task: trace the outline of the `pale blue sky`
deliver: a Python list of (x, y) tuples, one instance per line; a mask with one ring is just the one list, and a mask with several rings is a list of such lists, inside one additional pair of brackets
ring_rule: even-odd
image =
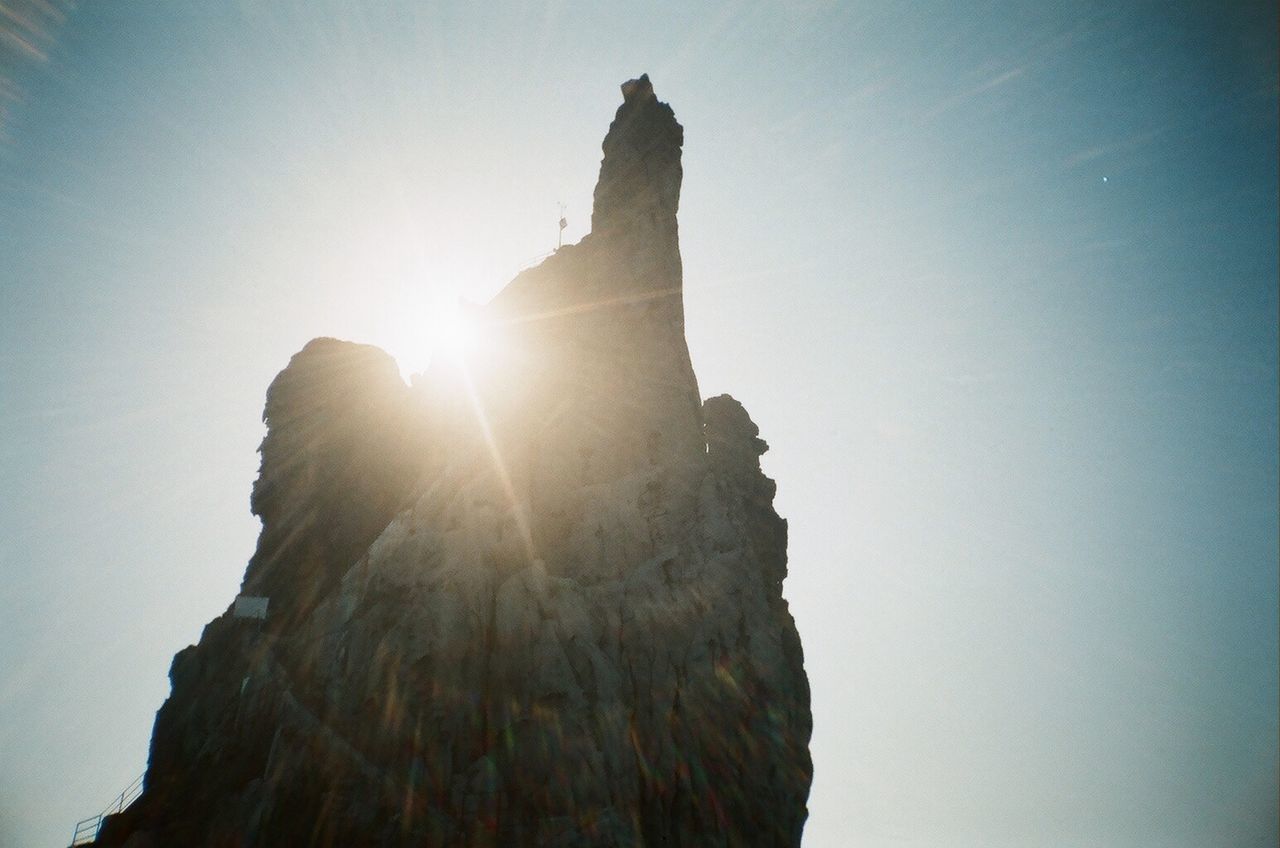
[(1274, 846), (1277, 838), (1277, 51), (1274, 3), (933, 3), (521, 4), (100, 2), (36, 23), (30, 52), (1, 40), (0, 188), (0, 845), (56, 846), (143, 769), (153, 715), (167, 694), (167, 664), (233, 597), (258, 529), (248, 510), (265, 387), (294, 351), (319, 334), (375, 343), (420, 362), (440, 303), (491, 297), (523, 263), (554, 245), (558, 200), (567, 203), (571, 241), (584, 234), (602, 140), (624, 80), (646, 70), (687, 129), (681, 223), (689, 344), (704, 395), (732, 392), (759, 422), (791, 535), (788, 597), (800, 626), (813, 693), (815, 779), (805, 846)]

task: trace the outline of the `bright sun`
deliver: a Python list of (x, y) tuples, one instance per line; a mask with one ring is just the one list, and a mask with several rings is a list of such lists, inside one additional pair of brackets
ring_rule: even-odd
[(479, 338), (478, 329), (475, 323), (459, 310), (455, 309), (443, 315), (433, 328), (431, 336), (438, 351), (455, 358), (461, 358), (475, 351)]
[(385, 340), (386, 349), (394, 354), (403, 377), (407, 379), (428, 369), (434, 359), (443, 357), (454, 363), (461, 363), (478, 351), (481, 339), (481, 332), (475, 321), (469, 318), (462, 309), (455, 306), (435, 311), (434, 320), (416, 321), (412, 320), (412, 310), (407, 310), (388, 322)]

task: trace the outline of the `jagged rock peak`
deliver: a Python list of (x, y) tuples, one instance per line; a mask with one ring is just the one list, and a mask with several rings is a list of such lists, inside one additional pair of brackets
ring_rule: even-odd
[(452, 383), (442, 372), (413, 399), (389, 357), (375, 349), (328, 339), (314, 341), (293, 358), (268, 391), (261, 474), (252, 499), (264, 527), (242, 591), (271, 599), (265, 623), (228, 610), (173, 661), (171, 695), (157, 715), (142, 797), (102, 825), (98, 848), (314, 846), (320, 848), (645, 848), (664, 846), (793, 848), (800, 844), (811, 777), (809, 690), (799, 636), (785, 599), (787, 524), (773, 509), (774, 484), (759, 467), (766, 446), (743, 406), (725, 394), (702, 403), (684, 339), (681, 266), (676, 228), (683, 130), (644, 76), (623, 85), (623, 101), (605, 139), (592, 235), (523, 272), (482, 313), (502, 339)]
[(667, 231), (674, 237), (682, 175), (681, 154), (683, 131), (670, 106), (657, 100), (647, 73), (620, 86), (625, 100), (617, 111), (603, 144), (604, 155), (594, 196), (592, 233), (609, 235), (624, 232), (639, 234)]
[(654, 95), (652, 85), (646, 72), (637, 79), (628, 80), (621, 85), (621, 90), (624, 96), (624, 102), (653, 99)]
[(376, 347), (328, 338), (316, 338), (295, 355), (268, 387), (263, 419), (269, 429), (259, 449), (262, 464), (251, 495), (251, 510), (263, 523), (257, 549), (248, 566), (242, 589), (246, 594), (270, 596), (275, 607), (273, 623), (307, 612), (387, 525), (420, 472), (417, 411), (393, 357)]
[(768, 449), (768, 443), (758, 437), (759, 430), (741, 403), (727, 393), (705, 400), (703, 407), (704, 426), (710, 460), (715, 466), (740, 469), (750, 472), (759, 472), (759, 459)]

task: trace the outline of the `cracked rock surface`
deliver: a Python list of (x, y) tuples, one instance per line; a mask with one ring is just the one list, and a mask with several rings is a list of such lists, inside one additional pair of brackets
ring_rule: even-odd
[(464, 361), (442, 359), (411, 389), (399, 381), (391, 358), (372, 348), (328, 339), (311, 342), (277, 378), (268, 394), (261, 472), (252, 499), (264, 526), (242, 592), (271, 598), (266, 622), (235, 618), (230, 608), (173, 660), (171, 695), (157, 715), (144, 793), (132, 807), (106, 821), (97, 842), (115, 846), (799, 846), (811, 777), (809, 692), (798, 634), (781, 592), (786, 574), (786, 524), (771, 507), (775, 486), (759, 469), (766, 446), (743, 406), (725, 394), (702, 403), (685, 342), (677, 223), (683, 130), (643, 76), (623, 85), (624, 100), (606, 136), (590, 235), (520, 275), (489, 304), (473, 310), (491, 350)]

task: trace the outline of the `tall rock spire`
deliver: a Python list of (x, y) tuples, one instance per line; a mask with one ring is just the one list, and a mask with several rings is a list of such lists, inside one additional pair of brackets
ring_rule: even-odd
[[(592, 232), (580, 244), (564, 247), (542, 264), (519, 275), (488, 307), (493, 324), (517, 329), (539, 353), (528, 358), (548, 364), (526, 383), (545, 387), (535, 395), (559, 410), (560, 426), (548, 437), (563, 440), (568, 451), (590, 450), (607, 477), (650, 463), (690, 463), (704, 452), (700, 396), (685, 337), (682, 270), (676, 218), (682, 179), (681, 154), (683, 131), (670, 106), (657, 100), (647, 74), (622, 85), (624, 98), (606, 135), (595, 197)], [(543, 446), (542, 455), (558, 466), (564, 460), (553, 446)]]
[(670, 106), (657, 100), (648, 74), (622, 84), (624, 103), (619, 107), (603, 144), (604, 155), (594, 196), (591, 233), (605, 236), (620, 233), (649, 236), (652, 232), (674, 235), (682, 177), (681, 154), (683, 131)]
[(761, 472), (759, 457), (768, 447), (744, 408), (726, 395), (701, 404), (684, 337), (676, 214), (680, 181), (680, 126), (643, 76), (623, 86), (624, 100), (606, 138), (591, 235), (519, 276), (480, 313), (509, 353), (500, 364), (466, 363), (461, 400), (442, 381), (414, 406), (382, 384), (390, 366), (364, 348), (330, 341), (307, 346), (272, 386), (255, 508), (264, 516), (263, 537), (244, 586), (272, 598), (266, 626), (225, 613), (172, 662), (172, 693), (157, 716), (143, 795), (128, 811), (108, 819), (97, 842), (105, 846), (434, 846), (458, 848), (569, 846), (799, 846), (811, 776), (809, 691), (798, 633), (784, 597), (787, 525), (773, 509), (774, 484)]

